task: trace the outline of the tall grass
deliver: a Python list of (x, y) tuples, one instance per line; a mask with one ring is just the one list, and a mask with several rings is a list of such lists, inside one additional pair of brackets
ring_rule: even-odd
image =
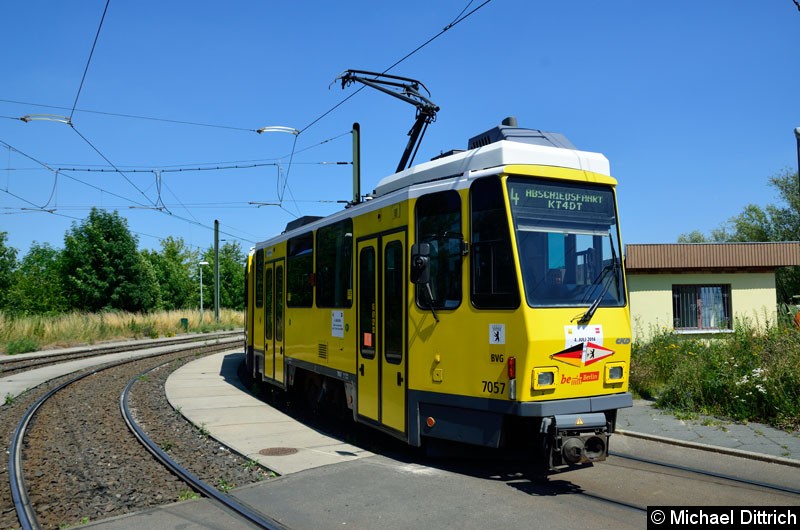
[(92, 314), (80, 313), (71, 313), (54, 316), (30, 316), (16, 317), (0, 312), (0, 351), (11, 354), (46, 349), (96, 343), (104, 341), (146, 338), (169, 337), (185, 332), (180, 319), (188, 319), (188, 332), (207, 332), (217, 330), (230, 330), (243, 327), (244, 318), (243, 312), (224, 309), (220, 309), (219, 323), (215, 321), (213, 312), (205, 311), (202, 324), (198, 310), (167, 311), (147, 314), (118, 312), (109, 312)]
[(701, 340), (663, 330), (657, 332), (646, 342), (633, 344), (630, 388), (641, 397), (655, 399), (657, 405), (663, 408), (684, 413), (707, 414), (743, 422), (754, 421), (790, 431), (800, 429), (800, 330), (782, 323), (759, 329), (738, 321), (734, 332), (711, 339)]

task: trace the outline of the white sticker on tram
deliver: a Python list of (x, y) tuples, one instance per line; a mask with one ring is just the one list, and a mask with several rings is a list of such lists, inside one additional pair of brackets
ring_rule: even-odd
[(331, 311), (331, 335), (334, 337), (344, 338), (344, 312), (340, 310), (341, 311)]
[(505, 324), (489, 324), (489, 344), (505, 344)]
[(564, 327), (565, 337), (565, 349), (578, 344), (591, 342), (597, 345), (603, 345), (603, 334), (602, 325), (597, 324), (591, 325), (568, 325)]

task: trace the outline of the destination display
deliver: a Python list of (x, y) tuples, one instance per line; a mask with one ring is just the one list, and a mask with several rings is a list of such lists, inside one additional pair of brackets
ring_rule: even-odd
[(615, 218), (613, 194), (610, 189), (599, 187), (589, 187), (585, 185), (573, 185), (537, 180), (509, 178), (508, 183), (508, 193), (512, 211), (517, 215), (522, 215), (526, 217), (555, 216), (559, 217), (564, 216), (576, 219), (583, 217), (596, 221), (603, 220), (610, 225)]

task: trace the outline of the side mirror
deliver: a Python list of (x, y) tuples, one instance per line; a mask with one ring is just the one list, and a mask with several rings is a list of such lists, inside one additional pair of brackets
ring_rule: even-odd
[(430, 250), (430, 245), (427, 243), (421, 243), (417, 244), (413, 244), (411, 250), (411, 255), (410, 278), (411, 282), (418, 285), (428, 284), (430, 281), (430, 266), (429, 262)]

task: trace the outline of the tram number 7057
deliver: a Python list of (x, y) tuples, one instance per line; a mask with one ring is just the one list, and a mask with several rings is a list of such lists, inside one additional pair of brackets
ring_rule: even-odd
[(483, 393), (496, 394), (503, 394), (505, 387), (505, 382), (487, 381), (482, 381), (483, 387)]

